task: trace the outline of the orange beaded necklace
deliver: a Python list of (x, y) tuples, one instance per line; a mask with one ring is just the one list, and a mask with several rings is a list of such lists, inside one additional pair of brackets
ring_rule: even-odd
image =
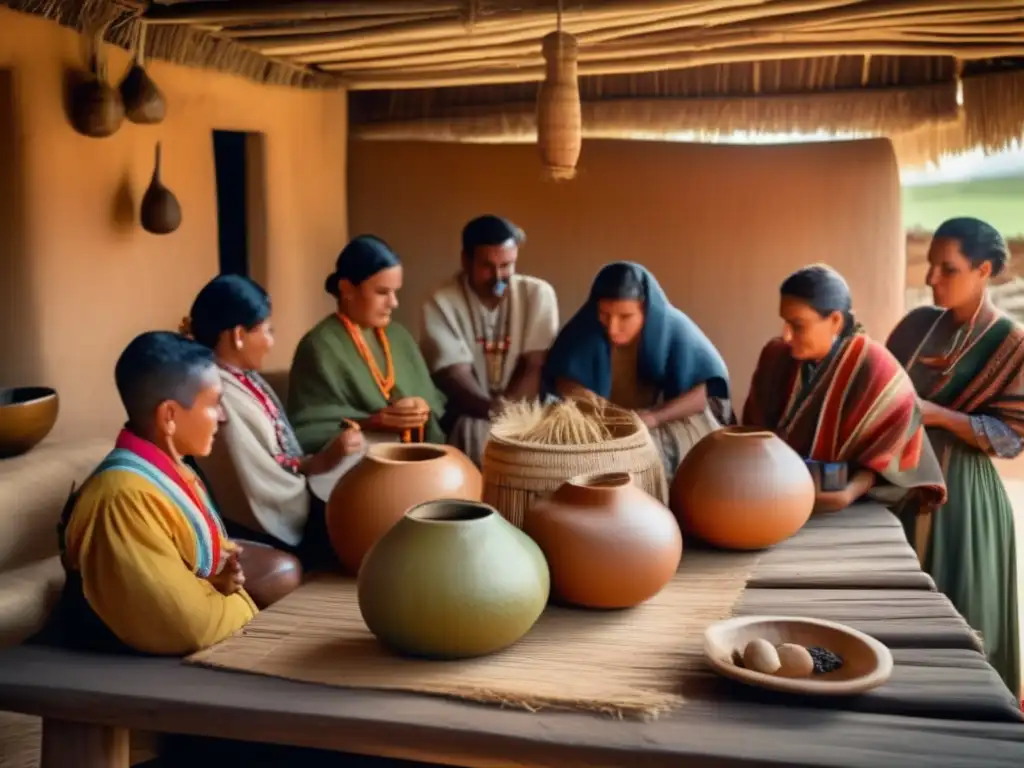
[[(390, 403), (392, 394), (395, 384), (395, 370), (389, 342), (386, 334), (383, 328), (375, 328), (375, 334), (385, 358), (385, 372), (382, 374), (374, 356), (368, 346), (359, 327), (344, 314), (338, 312), (337, 317), (348, 333), (360, 356), (366, 364), (377, 386), (386, 401)], [(403, 443), (412, 443), (412, 430), (405, 430), (401, 437)], [(422, 425), (417, 430), (418, 442), (423, 442), (425, 429)]]

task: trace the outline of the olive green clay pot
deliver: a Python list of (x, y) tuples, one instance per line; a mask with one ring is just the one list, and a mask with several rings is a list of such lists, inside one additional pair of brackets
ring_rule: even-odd
[(439, 659), (455, 659), (481, 656), (505, 649), (527, 633), (543, 612), (549, 595), (550, 577), (547, 561), (537, 544), (487, 505), (477, 502), (446, 499), (426, 502), (411, 508), (368, 552), (358, 573), (358, 597), (360, 609), (368, 628), (382, 644), (402, 654)]

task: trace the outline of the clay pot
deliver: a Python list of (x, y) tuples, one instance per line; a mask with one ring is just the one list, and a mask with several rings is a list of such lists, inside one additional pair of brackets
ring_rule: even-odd
[(156, 124), (163, 121), (166, 114), (166, 104), (164, 96), (159, 88), (136, 58), (119, 85), (119, 90), (126, 118), (135, 124)]
[(173, 232), (181, 225), (182, 215), (180, 204), (172, 192), (162, 185), (160, 177), (161, 161), (161, 146), (159, 141), (156, 146), (154, 169), (150, 184), (143, 197), (140, 209), (140, 218), (143, 228), (147, 231), (154, 234), (168, 234)]
[(55, 390), (45, 387), (21, 387), (0, 390), (0, 459), (14, 457), (28, 452), (45, 438), (55, 425), (59, 411), (59, 396)]
[(237, 540), (242, 549), (238, 557), (245, 579), (244, 588), (259, 609), (265, 609), (297, 589), (302, 584), (303, 570), (298, 558), (262, 543), (244, 540)]
[(124, 121), (124, 106), (119, 92), (106, 81), (104, 68), (96, 54), (90, 60), (90, 71), (84, 73), (73, 85), (70, 92), (68, 116), (72, 126), (79, 133), (89, 137), (98, 138), (108, 137), (116, 132)]
[(444, 499), (416, 505), (375, 544), (368, 554), (358, 576), (358, 601), (365, 623), (382, 644), (400, 653), (438, 659), (470, 658), (493, 653), (508, 647), (526, 634), (543, 612), (549, 595), (550, 579), (548, 567), (541, 550), (529, 537), (502, 518), (493, 508), (479, 502)]
[(575, 477), (562, 485), (549, 496), (534, 504), (525, 514), (524, 531), (542, 548), (551, 569), (553, 597), (562, 602), (592, 608), (622, 608), (634, 606), (651, 598), (665, 586), (677, 571), (682, 553), (682, 537), (676, 520), (665, 506), (635, 485), (626, 472)]
[(706, 435), (687, 454), (680, 466), (671, 487), (670, 505), (686, 534), (693, 534), (711, 544), (726, 549), (749, 550), (766, 548), (787, 539), (801, 529), (810, 517), (815, 499), (814, 483), (803, 459), (773, 432), (741, 427), (727, 427)]
[(405, 444), (381, 443), (370, 446), (364, 459), (341, 478), (329, 496), (326, 512), (326, 521), (332, 547), (341, 563), (350, 573), (357, 573), (367, 552), (412, 506), (437, 499), (461, 499), (480, 501), (483, 481), (480, 472), (466, 455), (452, 446), (428, 444)]

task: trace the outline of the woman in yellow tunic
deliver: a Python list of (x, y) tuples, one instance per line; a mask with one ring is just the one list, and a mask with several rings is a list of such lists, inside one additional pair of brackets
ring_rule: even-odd
[(220, 379), (211, 351), (175, 333), (150, 331), (133, 339), (116, 363), (115, 380), (129, 419), (113, 450), (69, 501), (60, 525), (61, 553), (67, 576), (60, 612), (67, 640), (95, 650), (132, 651), (163, 655), (184, 655), (221, 641), (249, 622), (257, 612), (256, 604), (243, 587), (245, 579), (239, 559), (240, 548), (228, 539), (203, 485), (181, 460), (184, 455), (208, 455), (222, 415)]

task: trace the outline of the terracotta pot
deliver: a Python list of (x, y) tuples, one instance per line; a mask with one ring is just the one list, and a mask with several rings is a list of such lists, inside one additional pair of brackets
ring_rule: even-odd
[(814, 482), (803, 459), (773, 432), (741, 427), (727, 427), (706, 435), (686, 455), (672, 483), (670, 504), (685, 533), (695, 535), (709, 543), (722, 548), (744, 550), (762, 549), (778, 543), (798, 532), (811, 516), (815, 498)]
[(481, 503), (446, 499), (428, 502), (414, 507), (375, 544), (368, 554), (358, 576), (358, 597), (361, 613), (370, 631), (385, 645), (399, 653), (438, 659), (469, 658), (493, 653), (511, 645), (528, 632), (544, 610), (549, 595), (550, 575), (542, 551), (529, 537), (502, 518), (493, 508)]
[(55, 425), (59, 411), (59, 397), (55, 390), (45, 387), (21, 387), (0, 390), (0, 459), (14, 457), (28, 452), (46, 437)]
[(644, 602), (659, 592), (678, 570), (682, 552), (682, 537), (675, 519), (665, 506), (635, 485), (628, 473), (608, 473), (574, 478), (560, 486), (554, 493), (534, 504), (525, 514), (524, 531), (538, 543), (547, 558), (551, 571), (553, 596), (560, 601), (591, 608), (625, 608)]
[(296, 557), (259, 542), (244, 540), (236, 540), (242, 549), (238, 557), (245, 579), (244, 588), (259, 609), (267, 608), (292, 592), (301, 585), (303, 576), (302, 566)]
[(370, 446), (364, 459), (341, 478), (329, 497), (326, 512), (326, 522), (332, 546), (342, 565), (351, 573), (357, 573), (367, 552), (412, 506), (441, 498), (480, 501), (483, 481), (480, 472), (466, 455), (452, 446), (428, 444), (404, 444), (382, 443)]

